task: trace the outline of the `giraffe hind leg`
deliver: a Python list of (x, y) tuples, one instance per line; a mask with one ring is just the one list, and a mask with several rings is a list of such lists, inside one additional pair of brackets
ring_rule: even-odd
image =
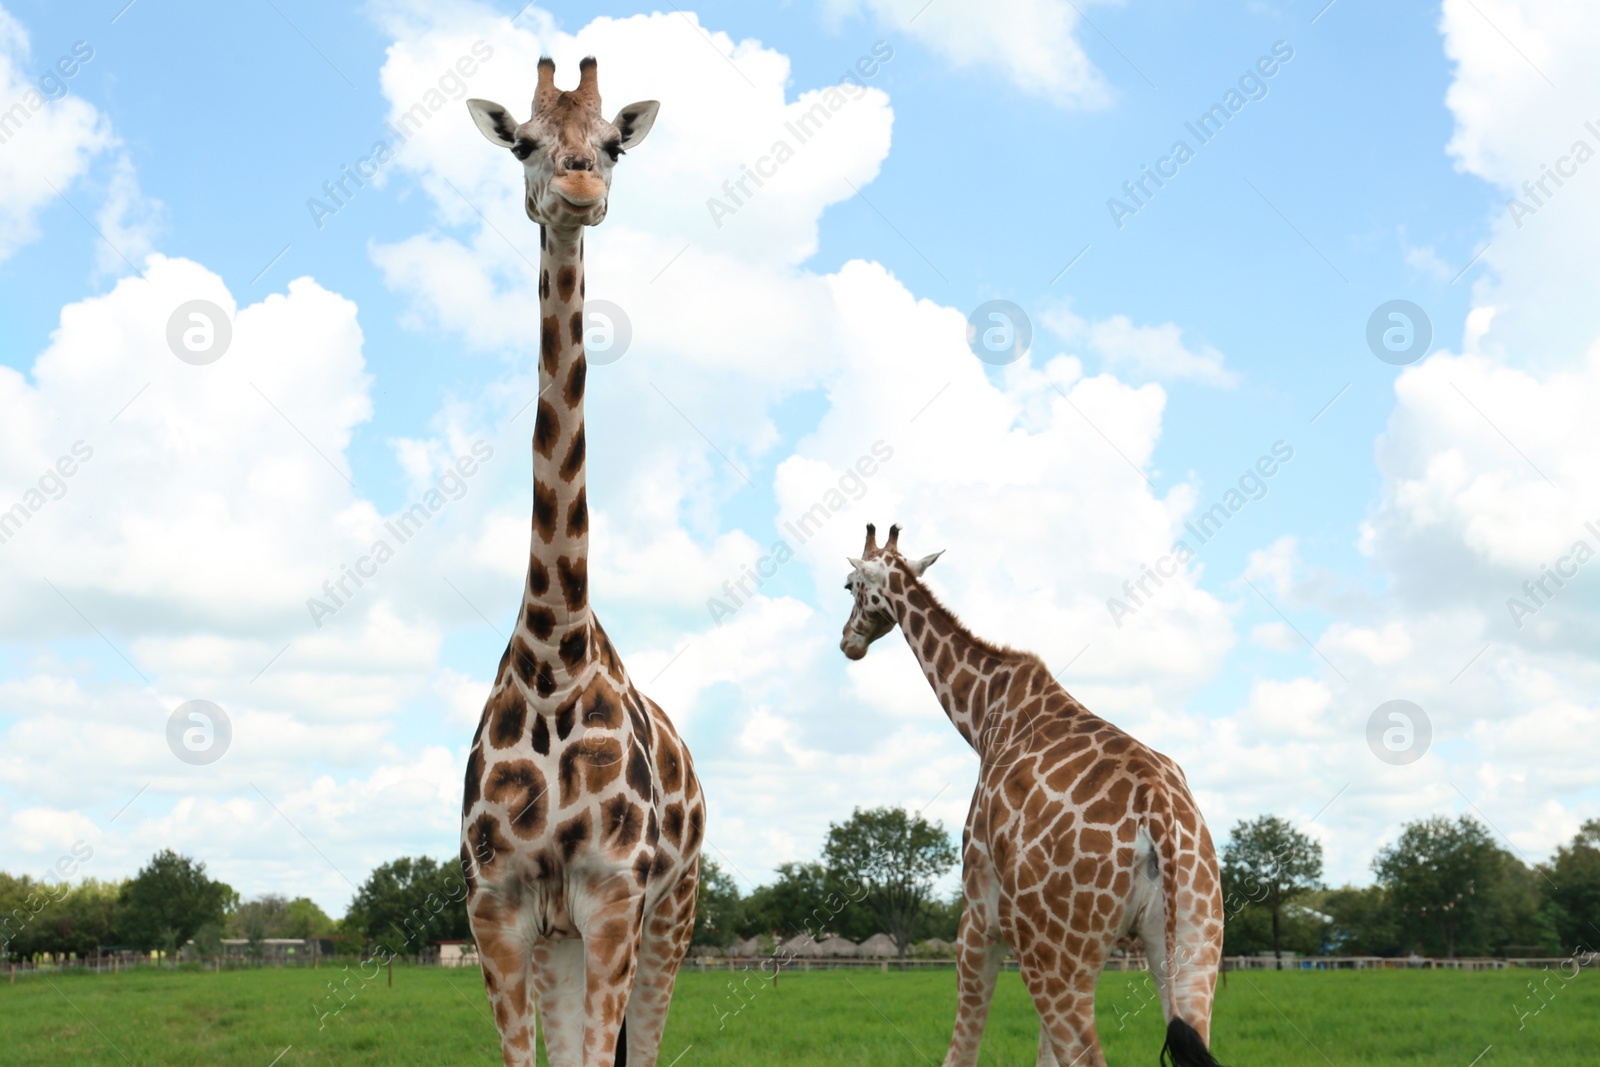
[(957, 947), (958, 1003), (956, 1020), (944, 1067), (973, 1067), (977, 1064), (984, 1030), (1004, 953), (997, 925), (992, 918), (994, 904), (989, 901), (968, 898), (960, 918)]
[(1094, 1012), (1094, 994), (1101, 963), (1100, 959), (1070, 959), (1051, 945), (1065, 942), (1065, 929), (1053, 922), (1030, 947), (1016, 949), (1020, 970), (1039, 1016), (1041, 1028), (1038, 1067), (1107, 1067), (1095, 1029)]

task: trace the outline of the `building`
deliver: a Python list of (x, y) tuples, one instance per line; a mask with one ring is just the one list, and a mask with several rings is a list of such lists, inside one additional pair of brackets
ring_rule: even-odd
[(441, 967), (475, 967), (480, 964), (475, 943), (469, 940), (445, 940), (434, 943), (438, 946), (438, 962)]

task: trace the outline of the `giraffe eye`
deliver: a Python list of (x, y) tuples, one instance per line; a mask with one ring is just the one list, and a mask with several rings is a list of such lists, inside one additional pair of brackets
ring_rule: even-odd
[(525, 160), (537, 149), (537, 143), (530, 139), (520, 139), (514, 143), (511, 149), (514, 155), (520, 160)]
[(607, 153), (614, 163), (625, 152), (621, 146), (620, 140), (605, 143), (602, 147)]

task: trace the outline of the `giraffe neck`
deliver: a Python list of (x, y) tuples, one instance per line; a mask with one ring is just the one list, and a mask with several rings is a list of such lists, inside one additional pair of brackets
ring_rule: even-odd
[(588, 622), (587, 562), (589, 546), (589, 525), (586, 495), (584, 399), (587, 366), (583, 342), (584, 268), (582, 230), (557, 231), (541, 227), (539, 392), (532, 446), (533, 474), (533, 508), (530, 562), (520, 625), (536, 646), (557, 647)]
[(981, 758), (987, 758), (986, 750), (1010, 738), (1004, 721), (1008, 707), (1007, 692), (1016, 682), (1031, 686), (1031, 679), (1021, 679), (1021, 673), (1044, 669), (1032, 655), (998, 648), (976, 636), (930, 594), (905, 561), (896, 559), (889, 583), (889, 598), (901, 630), (948, 717)]

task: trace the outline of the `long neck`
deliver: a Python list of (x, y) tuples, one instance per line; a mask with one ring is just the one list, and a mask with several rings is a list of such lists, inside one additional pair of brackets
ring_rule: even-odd
[(559, 232), (547, 228), (541, 230), (539, 391), (532, 450), (534, 484), (530, 562), (521, 624), (540, 645), (559, 644), (568, 631), (587, 624), (589, 612), (587, 577), (589, 526), (586, 492), (584, 400), (587, 367), (583, 341), (584, 267), (581, 229)]
[(1010, 740), (1008, 708), (1014, 707), (1016, 694), (1039, 691), (1049, 674), (1034, 656), (999, 648), (977, 637), (926, 590), (905, 562), (897, 559), (889, 584), (889, 598), (901, 630), (945, 712), (965, 740), (986, 760), (989, 749)]

